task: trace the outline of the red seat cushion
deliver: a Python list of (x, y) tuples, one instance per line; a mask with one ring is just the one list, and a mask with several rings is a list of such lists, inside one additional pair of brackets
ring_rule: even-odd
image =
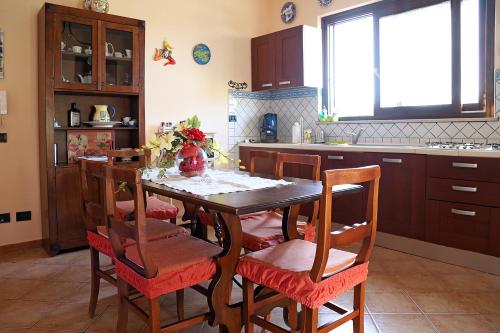
[[(165, 220), (177, 217), (179, 210), (176, 206), (165, 202), (153, 196), (148, 196), (147, 198), (146, 217), (158, 219)], [(117, 218), (124, 220), (130, 214), (134, 211), (134, 203), (133, 199), (128, 201), (116, 201), (117, 213)]]
[(356, 254), (334, 249), (330, 250), (328, 262), (325, 269), (325, 278), (317, 283), (311, 280), (309, 274), (314, 262), (316, 250), (316, 244), (308, 241), (296, 239), (269, 248), (242, 256), (237, 267), (237, 273), (257, 284), (263, 285), (277, 291), (293, 300), (305, 305), (310, 308), (316, 308), (333, 299), (362, 282), (366, 280), (368, 272), (368, 263), (354, 265)]
[[(146, 230), (149, 240), (153, 240), (178, 236), (184, 236), (189, 235), (189, 231), (184, 228), (165, 221), (149, 218), (147, 220), (147, 226)], [(97, 226), (97, 233), (89, 231), (87, 231), (87, 239), (90, 246), (102, 253), (110, 257), (114, 257), (114, 255), (107, 228), (104, 226)], [(123, 245), (126, 247), (135, 244), (135, 241), (131, 239), (127, 239)]]
[[(187, 287), (199, 284), (212, 278), (216, 271), (216, 263), (214, 257), (218, 255), (222, 250), (220, 247), (191, 236), (181, 236), (152, 241), (148, 243), (148, 254), (152, 260), (158, 267), (158, 272), (156, 277), (150, 279), (146, 278), (135, 271), (127, 265), (118, 260), (116, 262), (116, 271), (118, 276), (149, 298), (154, 298), (173, 291), (183, 289)], [(130, 246), (125, 249), (126, 257), (141, 267), (143, 265), (138, 252), (137, 246)]]
[[(258, 213), (240, 216), (243, 234), (242, 239), (243, 247), (251, 250), (256, 251), (280, 244), (284, 242), (284, 238), (282, 230), (282, 215), (272, 211)], [(305, 234), (305, 240), (313, 242), (315, 237), (315, 230), (313, 226), (307, 223), (298, 221), (298, 228), (301, 233)]]

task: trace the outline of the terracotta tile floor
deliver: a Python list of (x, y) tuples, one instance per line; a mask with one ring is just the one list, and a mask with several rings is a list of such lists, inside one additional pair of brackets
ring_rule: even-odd
[[(401, 333), (454, 332), (478, 333), (483, 332), (500, 332), (500, 277), (377, 247), (373, 254), (367, 286), (365, 332)], [(23, 332), (114, 332), (117, 311), (114, 287), (102, 281), (96, 318), (90, 319), (87, 315), (89, 288), (89, 260), (88, 249), (48, 258), (40, 248), (16, 253), (0, 254), (0, 333)], [(204, 310), (207, 304), (202, 296), (189, 289), (186, 293), (186, 315)], [(170, 296), (163, 299), (162, 317), (165, 322), (175, 319), (175, 298)], [(128, 332), (148, 332), (143, 323), (130, 313)], [(352, 293), (348, 293), (335, 301), (347, 308), (352, 306)], [(202, 325), (185, 332), (217, 332), (218, 329)], [(321, 308), (320, 322), (331, 319), (332, 314)], [(352, 327), (348, 323), (334, 332), (352, 332)], [(272, 318), (281, 322), (280, 311), (275, 311)], [(235, 298), (240, 298), (240, 290), (235, 286)]]

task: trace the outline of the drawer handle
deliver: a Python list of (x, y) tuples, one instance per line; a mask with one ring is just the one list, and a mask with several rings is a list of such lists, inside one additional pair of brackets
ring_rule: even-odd
[(386, 163), (391, 163), (400, 164), (404, 161), (401, 159), (395, 159), (387, 158), (383, 158), (382, 161)]
[(328, 155), (328, 159), (331, 160), (343, 160), (344, 158), (344, 156), (340, 156)]
[(457, 186), (453, 185), (452, 188), (453, 191), (465, 192), (469, 192), (473, 193), (477, 192), (477, 187), (471, 187)]
[(476, 212), (474, 211), (470, 211), (455, 209), (451, 209), (451, 213), (454, 214), (458, 215), (467, 216), (473, 217), (476, 216)]
[(267, 84), (263, 84), (260, 86), (265, 87), (271, 87), (274, 85), (271, 83), (265, 83)]
[(283, 81), (279, 82), (279, 85), (290, 85), (291, 83), (291, 81)]
[(474, 169), (478, 168), (478, 164), (476, 163), (469, 163), (453, 162), (452, 165), (453, 167), (458, 168), (465, 168)]

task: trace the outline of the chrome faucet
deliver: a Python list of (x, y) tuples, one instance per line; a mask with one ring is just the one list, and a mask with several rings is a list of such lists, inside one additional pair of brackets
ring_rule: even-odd
[(355, 145), (356, 144), (358, 143), (360, 137), (364, 130), (363, 128), (359, 128), (358, 132), (357, 133), (355, 132), (349, 133), (351, 136), (351, 143)]

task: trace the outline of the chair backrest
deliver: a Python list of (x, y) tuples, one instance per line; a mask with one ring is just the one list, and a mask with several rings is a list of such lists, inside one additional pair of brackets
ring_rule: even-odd
[(106, 226), (106, 219), (107, 213), (106, 209), (105, 178), (105, 174), (104, 167), (106, 163), (81, 159), (79, 163), (80, 165), (80, 174), (83, 202), (83, 215), (86, 227), (88, 231), (97, 232), (97, 226), (102, 225)]
[(256, 150), (252, 150), (250, 153), (250, 160), (249, 171), (251, 175), (258, 173), (257, 168), (257, 164), (256, 162), (264, 160), (269, 160), (272, 162), (271, 166), (272, 170), (270, 175), (276, 178), (277, 172), (277, 166), (278, 152), (274, 151)]
[[(296, 154), (284, 153), (279, 153), (277, 160), (277, 168), (276, 172), (277, 178), (283, 178), (284, 174), (284, 168), (285, 164), (289, 165), (289, 164), (301, 166), (311, 166), (311, 172), (307, 179), (320, 181), (320, 177), (321, 157), (318, 155)], [(309, 217), (309, 222), (315, 225), (318, 216), (319, 208), (319, 201), (315, 201), (313, 205), (313, 209)]]
[(139, 168), (150, 166), (151, 162), (151, 151), (148, 149), (141, 150), (131, 149), (124, 149), (120, 150), (111, 150), (107, 152), (108, 161), (108, 165), (115, 165), (117, 159), (138, 159), (138, 166)]
[[(105, 165), (107, 183), (111, 188), (111, 195), (107, 197), (108, 202), (108, 206), (116, 207), (116, 196), (122, 189), (126, 188), (132, 193), (134, 202), (134, 223), (117, 218), (115, 211), (108, 213), (108, 227), (113, 248), (118, 260), (120, 260), (147, 278), (156, 277), (158, 269), (155, 263), (151, 260), (151, 256), (148, 252), (148, 242), (146, 230), (146, 226), (145, 203), (141, 178), (141, 170), (132, 168), (126, 168), (118, 166)], [(135, 240), (139, 255), (143, 265), (142, 267), (127, 259), (125, 254), (122, 240), (127, 238)]]
[[(374, 245), (377, 225), (378, 200), (380, 173), (380, 167), (377, 165), (359, 168), (347, 169), (327, 170), (323, 172), (323, 190), (320, 205), (320, 216), (318, 230), (316, 257), (310, 275), (311, 279), (316, 282), (320, 281), (325, 271), (330, 249), (334, 247), (349, 245), (357, 242), (362, 241), (362, 246), (356, 257), (355, 264), (361, 264), (367, 262), (370, 256)], [(332, 222), (332, 189), (334, 185), (355, 184), (365, 184), (369, 183), (367, 204), (366, 207), (366, 221), (334, 232), (331, 231)]]

